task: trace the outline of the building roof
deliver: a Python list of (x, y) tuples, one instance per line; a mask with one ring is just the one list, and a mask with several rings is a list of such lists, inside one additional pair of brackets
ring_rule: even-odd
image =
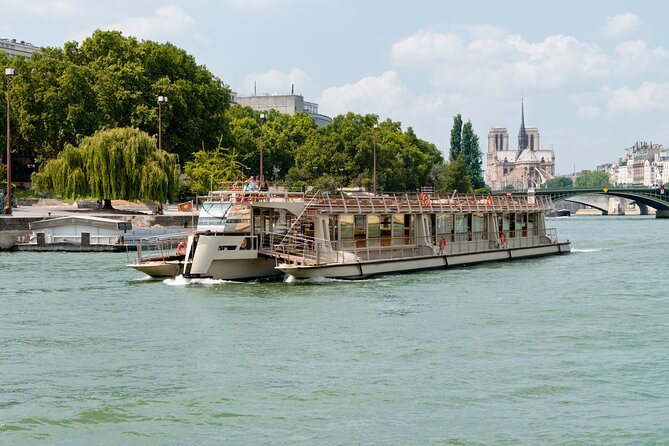
[(132, 225), (130, 222), (122, 220), (115, 220), (106, 218), (90, 216), (64, 216), (32, 222), (30, 224), (30, 229), (33, 230), (50, 228), (71, 225), (85, 225), (108, 229), (127, 230), (132, 229)]

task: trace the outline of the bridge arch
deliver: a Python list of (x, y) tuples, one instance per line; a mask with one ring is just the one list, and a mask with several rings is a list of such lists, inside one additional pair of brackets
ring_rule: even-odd
[[(562, 200), (569, 201), (574, 201), (573, 197), (588, 194), (598, 194), (611, 195), (628, 199), (638, 205), (642, 211), (644, 206), (647, 214), (648, 207), (656, 209), (656, 218), (669, 218), (669, 194), (667, 190), (663, 188), (625, 188), (613, 187), (611, 188), (588, 188), (578, 189), (574, 188), (558, 189), (538, 189), (534, 191), (535, 195), (545, 196), (549, 196), (554, 202)], [(504, 192), (499, 192), (495, 194), (504, 194)]]

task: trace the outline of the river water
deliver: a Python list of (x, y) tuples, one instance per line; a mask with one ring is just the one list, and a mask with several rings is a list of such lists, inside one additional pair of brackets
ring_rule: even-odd
[(669, 440), (669, 282), (666, 273), (669, 221), (640, 217), (573, 217), (548, 220), (562, 239), (571, 239), (573, 252), (569, 255), (375, 278), (370, 280), (254, 283), (163, 281), (144, 280), (141, 274), (126, 268), (127, 254), (0, 253), (0, 444), (376, 445), (522, 445), (557, 444), (592, 445), (667, 444)]

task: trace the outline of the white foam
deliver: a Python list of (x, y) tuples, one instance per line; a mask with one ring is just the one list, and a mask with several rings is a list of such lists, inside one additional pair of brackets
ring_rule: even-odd
[(584, 253), (599, 252), (603, 250), (599, 249), (572, 249), (572, 252)]
[[(228, 283), (242, 283), (233, 281), (220, 279), (202, 278), (186, 278), (181, 275), (176, 276), (176, 277), (163, 280), (163, 283), (170, 286), (179, 286), (198, 285), (202, 285), (207, 286), (216, 285)], [(250, 283), (257, 283), (255, 282), (247, 282)]]

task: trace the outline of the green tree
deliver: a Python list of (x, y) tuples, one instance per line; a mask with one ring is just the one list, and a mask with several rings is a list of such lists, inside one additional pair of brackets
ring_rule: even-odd
[(482, 154), (480, 148), (478, 136), (474, 133), (473, 126), (469, 119), (463, 126), (462, 116), (458, 113), (454, 118), (451, 133), (449, 158), (450, 162), (460, 157), (466, 167), (465, 171), (473, 188), (480, 190), (485, 187), (482, 168)]
[(573, 182), (572, 178), (565, 176), (556, 177), (548, 180), (539, 187), (542, 189), (549, 189), (570, 188), (573, 186)]
[(453, 117), (453, 124), (451, 132), (450, 143), (449, 160), (453, 160), (459, 156), (461, 152), (462, 129), (463, 123), (461, 114), (458, 114)]
[(455, 191), (459, 193), (468, 193), (472, 192), (472, 185), (466, 171), (467, 169), (465, 164), (461, 158), (457, 157), (447, 163), (439, 165), (434, 167), (431, 173), (431, 177), (436, 191), (440, 193), (451, 193)]
[(183, 163), (198, 146), (215, 147), (219, 138), (226, 130), (224, 115), (229, 103), (230, 91), (203, 66), (197, 65), (194, 58), (172, 44), (138, 40), (132, 37), (125, 37), (118, 31), (97, 31), (80, 43), (68, 41), (63, 48), (45, 48), (17, 66), (19, 72), (13, 81), (13, 107), (20, 119), (15, 141), (17, 148), (22, 154), (33, 155), (40, 161), (53, 158), (68, 144), (76, 145), (85, 137), (101, 129), (119, 127), (135, 127), (154, 135), (158, 132), (157, 96), (162, 95), (169, 97), (169, 102), (162, 107), (163, 148), (178, 155)]
[(111, 207), (111, 199), (141, 200), (150, 201), (168, 201), (176, 195), (179, 185), (180, 175), (176, 156), (156, 148), (156, 140), (145, 132), (132, 128), (116, 128), (98, 132), (91, 136), (82, 139), (81, 144), (77, 147), (69, 145), (54, 159), (47, 162), (33, 177), (33, 186), (37, 191), (54, 193), (67, 198), (90, 197), (103, 199), (107, 208)]
[(462, 130), (461, 147), (460, 156), (465, 164), (467, 173), (470, 178), (473, 189), (481, 189), (485, 187), (485, 183), (483, 178), (482, 165), (482, 155), (479, 144), (479, 137), (474, 133), (472, 123), (468, 120), (464, 125)]
[(381, 122), (378, 129), (374, 129), (374, 125), (378, 123), (378, 117), (374, 115), (360, 115), (350, 113), (335, 117), (329, 125), (319, 128), (310, 135), (302, 146), (295, 151), (295, 162), (289, 172), (288, 178), (293, 181), (311, 179), (327, 174), (338, 179), (341, 184), (358, 186), (363, 185), (369, 186), (373, 183), (374, 157), (374, 142), (376, 142), (377, 166), (377, 189), (397, 191), (416, 190), (425, 184), (432, 166), (444, 161), (441, 154), (434, 145), (418, 138), (410, 127), (405, 133), (401, 128), (401, 123), (388, 120)]
[(607, 172), (598, 170), (580, 174), (581, 175), (577, 176), (573, 187), (580, 188), (589, 188), (610, 187), (612, 184), (610, 174)]
[(231, 181), (244, 178), (246, 166), (240, 162), (240, 156), (235, 149), (223, 148), (219, 146), (211, 151), (203, 150), (194, 153), (193, 159), (185, 164), (184, 171), (190, 182), (190, 186), (191, 190), (201, 195), (205, 194), (223, 181)]

